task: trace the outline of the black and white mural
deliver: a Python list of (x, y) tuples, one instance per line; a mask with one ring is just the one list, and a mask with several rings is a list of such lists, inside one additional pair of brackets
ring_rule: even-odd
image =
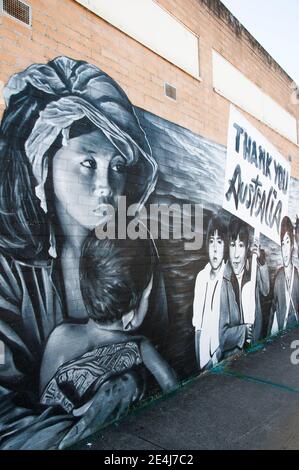
[[(243, 350), (252, 344), (297, 322), (299, 304), (298, 251), (299, 225), (296, 221), (299, 183), (291, 178), (279, 157), (271, 164), (269, 151), (247, 133), (240, 119), (234, 132), (232, 151), (262, 175), (247, 184), (241, 177), (242, 164), (227, 165), (227, 149), (189, 131), (133, 106), (123, 90), (113, 79), (93, 65), (59, 56), (47, 64), (34, 64), (12, 76), (4, 88), (5, 110), (1, 121), (0, 154), (0, 449), (45, 449), (64, 448), (83, 438), (157, 392), (163, 393), (176, 389), (182, 380), (211, 368), (223, 359)], [(164, 218), (154, 208), (171, 207), (171, 214)], [(188, 232), (176, 230), (183, 222), (190, 221)]]

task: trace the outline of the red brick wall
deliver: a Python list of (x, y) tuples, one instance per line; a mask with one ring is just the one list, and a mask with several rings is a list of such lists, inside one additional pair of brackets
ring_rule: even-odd
[[(266, 93), (293, 115), (299, 118), (299, 107), (291, 103), (292, 81), (252, 38), (246, 31), (233, 21), (228, 12), (217, 0), (157, 0), (159, 4), (174, 15), (196, 34), (200, 36), (200, 65), (202, 81), (198, 81), (101, 19), (72, 0), (28, 0), (33, 10), (31, 29), (4, 15), (0, 17), (3, 38), (0, 54), (0, 80), (6, 82), (10, 75), (34, 62), (45, 62), (56, 56), (64, 54), (74, 58), (90, 61), (110, 74), (125, 90), (134, 104), (222, 144), (226, 144), (229, 107), (229, 102), (214, 92), (212, 84), (212, 48), (220, 53)], [(292, 155), (292, 174), (299, 179), (299, 147), (252, 117), (246, 116), (285, 156)], [(164, 84), (165, 80), (177, 87), (177, 102), (173, 102), (164, 96)], [(0, 103), (0, 112), (4, 104)]]
[[(137, 110), (143, 128), (152, 134), (153, 152), (158, 149), (160, 172), (153, 200), (162, 204), (179, 203), (202, 204), (205, 208), (203, 233), (205, 239), (207, 223), (214, 211), (220, 207), (223, 195), (221, 187), (225, 163), (225, 153), (230, 103), (212, 90), (212, 49), (216, 50), (290, 113), (299, 119), (299, 107), (291, 103), (292, 81), (286, 74), (236, 21), (218, 0), (156, 0), (200, 37), (200, 58), (201, 80), (197, 80), (118, 30), (72, 0), (26, 0), (32, 7), (32, 29), (4, 15), (0, 16), (2, 39), (0, 53), (0, 85), (6, 82), (11, 75), (22, 70), (33, 63), (45, 63), (58, 56), (63, 55), (93, 63), (116, 80), (127, 93), (133, 104), (152, 113), (156, 116)], [(163, 343), (163, 358), (173, 366), (181, 379), (195, 375), (194, 330), (192, 320), (195, 279), (199, 271), (203, 269), (209, 259), (205, 243), (202, 250), (195, 249), (191, 252), (184, 249), (183, 240), (162, 240), (157, 241), (162, 276), (153, 289), (153, 309), (149, 324), (145, 324), (146, 336), (159, 336), (157, 343)], [(8, 333), (9, 339), (4, 348), (15, 348), (19, 360), (22, 344), (33, 348), (35, 364), (29, 363), (35, 378), (45, 341), (52, 330), (62, 319), (52, 307), (51, 286), (48, 298), (40, 286), (41, 277), (33, 277), (35, 266), (28, 267), (25, 263), (18, 263), (17, 258), (3, 264), (2, 249), (0, 249), (0, 268), (5, 270), (0, 282), (0, 297), (5, 299), (8, 311), (2, 322), (6, 328), (6, 318), (12, 319), (8, 329), (1, 330), (0, 350)], [(40, 433), (31, 432), (40, 416), (33, 417), (28, 402), (20, 414), (16, 413), (19, 426), (27, 425), (24, 434), (11, 433), (12, 417), (1, 423), (1, 430), (9, 428), (9, 437), (0, 443), (9, 448), (10, 444), (24, 448), (44, 448), (50, 445), (41, 429)], [(247, 114), (248, 119), (286, 156), (292, 155), (292, 174), (299, 179), (299, 147)], [(5, 216), (19, 214), (11, 203), (19, 189), (18, 185), (8, 179), (5, 162), (9, 162), (10, 171), (14, 171), (13, 160), (3, 153), (1, 184), (7, 190), (0, 194), (3, 203), (9, 188), (9, 202), (1, 212)], [(279, 247), (269, 240), (265, 248), (273, 287), (276, 273), (282, 262)], [(65, 292), (72, 292), (67, 281), (77, 280), (77, 264), (57, 276), (61, 289), (65, 280)], [(212, 145), (209, 153), (207, 143), (193, 134), (161, 120), (158, 116), (180, 125), (221, 145)], [(263, 338), (266, 334), (272, 298), (263, 299)], [(17, 370), (22, 361), (10, 362), (14, 367), (11, 378), (4, 368), (4, 379), (21, 381), (24, 372)], [(81, 187), (88, 192), (94, 185), (88, 180), (86, 184), (70, 186), (76, 189), (73, 206), (80, 205)], [(177, 102), (172, 101), (163, 94), (165, 81), (177, 87)], [(292, 218), (297, 214), (298, 180), (292, 195)], [(159, 324), (163, 308), (170, 317), (166, 332)], [(30, 387), (36, 387), (36, 378), (30, 382), (26, 376), (31, 398), (35, 396)], [(82, 302), (79, 288), (71, 305)], [(21, 213), (33, 227), (34, 234), (36, 228), (27, 213)], [(11, 331), (22, 338), (11, 342)], [(22, 401), (17, 400), (6, 408), (11, 416), (11, 407)], [(19, 306), (21, 313), (15, 321), (15, 311)], [(4, 109), (4, 102), (0, 100), (0, 116)], [(15, 288), (13, 276), (16, 270), (18, 274)], [(72, 317), (73, 313), (69, 307), (70, 312), (60, 312)], [(74, 240), (78, 229), (74, 221)], [(53, 288), (53, 305), (57, 298)], [(10, 294), (13, 311), (9, 311)], [(34, 311), (35, 301), (41, 303)], [(48, 274), (42, 277), (44, 283)]]

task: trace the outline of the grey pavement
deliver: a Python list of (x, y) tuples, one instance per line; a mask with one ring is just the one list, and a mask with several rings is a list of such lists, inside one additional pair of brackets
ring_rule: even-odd
[(246, 450), (271, 449), (299, 449), (299, 365), (292, 365), (290, 358), (293, 351), (290, 346), (294, 340), (299, 340), (299, 329), (297, 328), (255, 348), (251, 351), (220, 366), (213, 371), (195, 379), (173, 394), (158, 400), (134, 412), (117, 423), (103, 429), (88, 439), (76, 445), (75, 449), (118, 450), (167, 450), (242, 449)]

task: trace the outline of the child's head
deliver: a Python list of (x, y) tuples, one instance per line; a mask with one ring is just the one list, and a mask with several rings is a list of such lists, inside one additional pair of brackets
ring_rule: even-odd
[(224, 258), (226, 245), (227, 241), (227, 229), (225, 223), (219, 214), (215, 214), (210, 218), (209, 222), (206, 241), (209, 258), (212, 269), (217, 270), (220, 266)]
[(294, 246), (294, 228), (292, 223), (289, 217), (285, 216), (282, 220), (281, 225), (280, 237), (281, 243), (281, 248), (283, 260), (284, 267), (287, 268), (292, 262), (292, 257)]
[(233, 215), (230, 220), (228, 231), (229, 233), (229, 257), (232, 268), (235, 275), (241, 275), (245, 268), (248, 255), (249, 245), (249, 229), (247, 224)]
[(150, 240), (108, 239), (100, 240), (93, 234), (88, 236), (82, 248), (80, 267), (80, 285), (83, 298), (89, 317), (102, 326), (113, 327), (118, 329), (131, 330), (137, 329), (142, 323), (148, 309), (148, 301), (152, 286), (154, 258)]

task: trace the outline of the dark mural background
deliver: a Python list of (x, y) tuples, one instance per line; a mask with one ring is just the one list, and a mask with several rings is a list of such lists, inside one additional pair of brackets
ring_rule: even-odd
[[(158, 117), (138, 109), (138, 112), (142, 125), (146, 130), (159, 166), (159, 177), (156, 190), (153, 199), (182, 204), (187, 201), (193, 204), (202, 204), (204, 209), (203, 239), (205, 240), (208, 222), (212, 214), (217, 212), (222, 206), (226, 156), (226, 148)], [(185, 251), (182, 243), (170, 240), (166, 242), (162, 241), (158, 242), (166, 283), (171, 321), (167, 355), (169, 360), (178, 371), (182, 377), (186, 377), (197, 372), (194, 348), (194, 329), (192, 325), (194, 287), (196, 275), (208, 263), (208, 256), (204, 245), (200, 251)], [(261, 234), (260, 243), (265, 251), (270, 277), (270, 292), (268, 296), (262, 299), (262, 309), (263, 319), (262, 338), (266, 337), (273, 294), (274, 281), (277, 270), (282, 264), (280, 247), (271, 240)], [(299, 193), (299, 182), (292, 177), (290, 187), (289, 214), (294, 224), (298, 213), (297, 204)], [(297, 252), (294, 252), (293, 263), (298, 266)], [(223, 212), (227, 225), (231, 214)]]
[[(48, 68), (37, 66), (20, 73), (6, 88), (11, 95), (1, 126), (1, 251), (0, 340), (4, 343), (7, 362), (0, 365), (0, 449), (38, 449), (66, 447), (87, 436), (108, 421), (119, 417), (133, 405), (159, 391), (167, 391), (184, 379), (200, 373), (195, 348), (195, 331), (192, 323), (195, 282), (198, 274), (210, 262), (206, 245), (207, 232), (211, 219), (222, 208), (226, 157), (226, 148), (143, 110), (133, 107), (124, 93), (114, 81), (94, 66), (62, 57), (52, 62)], [(199, 250), (185, 250), (184, 239), (155, 240), (160, 260), (154, 270), (148, 310), (138, 330), (107, 333), (104, 329), (98, 343), (93, 339), (88, 347), (84, 342), (94, 331), (80, 296), (79, 255), (72, 255), (70, 267), (63, 265), (64, 240), (67, 236), (63, 230), (64, 216), (40, 208), (44, 195), (33, 194), (37, 181), (45, 191), (48, 209), (54, 201), (55, 184), (49, 180), (56, 174), (50, 163), (74, 143), (94, 144), (93, 152), (100, 161), (102, 149), (97, 142), (103, 142), (110, 171), (116, 147), (122, 156), (121, 164), (128, 168), (128, 188), (123, 185), (120, 174), (113, 190), (134, 196), (148, 207), (150, 203), (167, 204), (197, 204), (203, 206), (203, 247)], [(261, 296), (261, 339), (267, 337), (277, 271), (282, 265), (281, 247), (262, 235), (260, 241), (269, 271), (270, 289), (266, 296)], [(52, 365), (41, 363), (51, 340), (54, 345), (55, 356), (65, 357), (60, 351), (65, 345), (69, 355), (50, 373)], [(291, 179), (289, 214), (295, 235), (299, 182)], [(37, 256), (27, 239), (40, 240), (51, 247), (49, 253), (41, 252)], [(74, 215), (79, 221), (77, 226), (94, 226), (87, 224), (80, 210), (74, 207)], [(43, 162), (49, 172), (44, 174), (36, 163), (43, 155), (42, 148), (49, 158)], [(47, 387), (40, 387), (41, 368), (48, 369)], [(72, 185), (68, 166), (59, 177), (63, 187), (64, 178)], [(228, 227), (231, 215), (221, 210), (222, 223)], [(293, 249), (293, 264), (298, 267), (297, 249)], [(71, 126), (83, 118), (83, 129)], [(78, 298), (66, 298), (71, 290), (77, 292)], [(82, 189), (92, 187), (91, 181), (82, 182)], [(228, 262), (228, 246), (224, 249), (224, 261)], [(17, 210), (14, 206), (14, 196), (20, 202)], [(296, 316), (298, 311), (297, 297), (294, 297)], [(73, 178), (81, 178), (82, 167)], [(15, 216), (22, 209), (24, 218)], [(50, 146), (54, 158), (47, 154)], [(82, 340), (83, 346), (73, 353)], [(22, 219), (26, 228), (22, 234)], [(13, 232), (16, 239), (8, 239)], [(251, 239), (254, 231), (249, 229)]]
[[(159, 166), (159, 176), (155, 193), (151, 200), (171, 204), (179, 203), (203, 204), (204, 209), (204, 227), (206, 227), (210, 214), (217, 211), (221, 204), (222, 190), (225, 168), (225, 148), (209, 141), (185, 129), (164, 120), (152, 114), (138, 110), (142, 126), (146, 129), (148, 137)], [(196, 275), (208, 261), (206, 249), (191, 251), (184, 251), (184, 241), (169, 240), (165, 241), (160, 240), (158, 244), (166, 285), (170, 316), (170, 328), (167, 337), (167, 357), (181, 376), (185, 378), (197, 372), (194, 347), (194, 329), (192, 325), (194, 287)]]

